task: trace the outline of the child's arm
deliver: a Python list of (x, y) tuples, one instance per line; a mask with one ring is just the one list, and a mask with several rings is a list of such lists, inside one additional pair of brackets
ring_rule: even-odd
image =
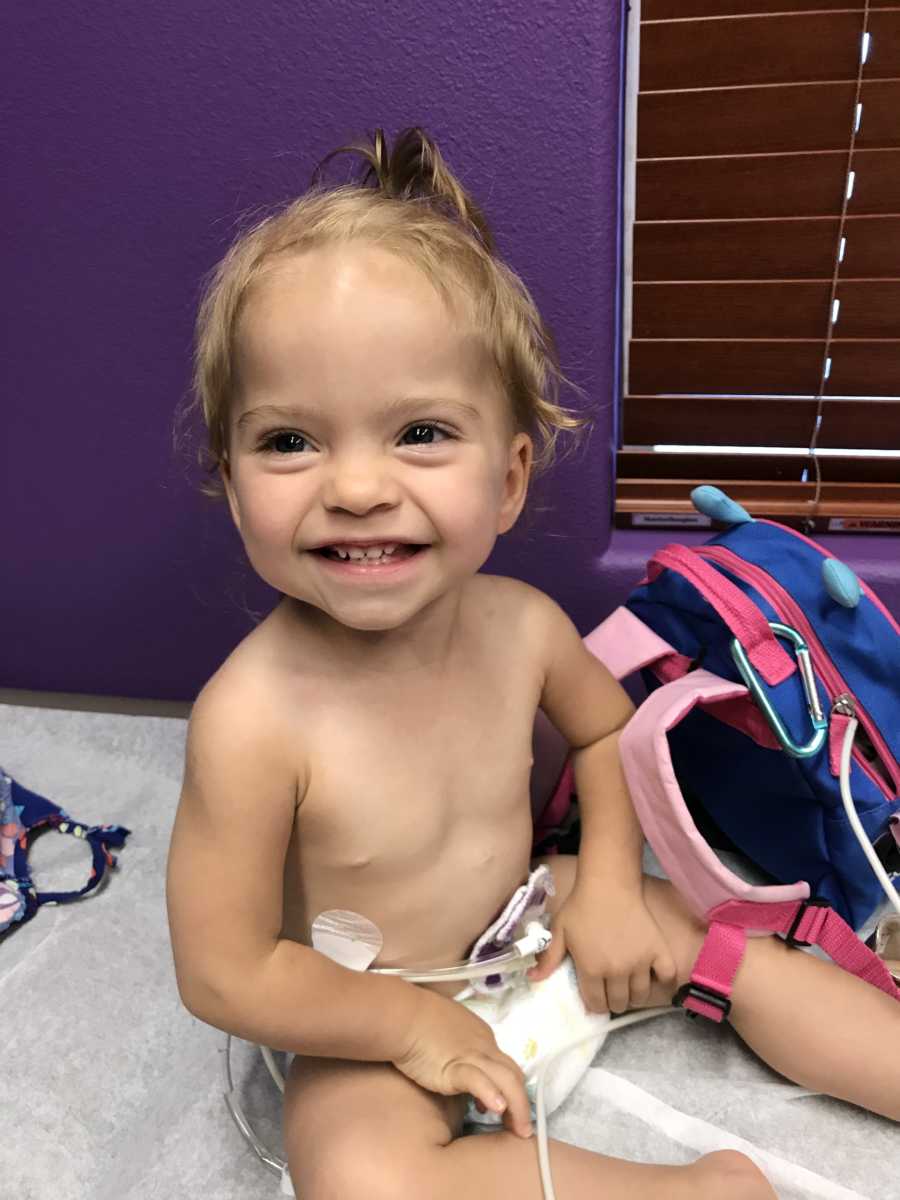
[(549, 597), (535, 592), (535, 638), (547, 650), (541, 708), (571, 746), (581, 821), (581, 837), (575, 888), (554, 923), (554, 941), (532, 978), (544, 978), (559, 962), (567, 947), (576, 961), (581, 989), (591, 1009), (620, 1011), (643, 1002), (650, 989), (650, 969), (664, 982), (674, 978), (675, 965), (660, 931), (643, 903), (641, 866), (643, 835), (626, 786), (618, 749), (619, 734), (634, 710), (629, 697), (604, 665), (586, 647), (571, 619)]
[(445, 1095), (468, 1092), (495, 1110), (500, 1096), (511, 1128), (526, 1133), (529, 1109), (522, 1071), (499, 1050), (488, 1025), (457, 1003), (396, 978), (349, 971), (307, 946), (282, 937), (284, 864), (296, 810), (306, 787), (296, 768), (303, 751), (292, 745), (290, 762), (285, 761), (286, 736), (273, 730), (272, 706), (250, 686), (231, 689), (215, 678), (197, 699), (189, 725), (184, 783), (169, 850), (166, 893), (171, 941), (179, 993), (186, 1008), (206, 1023), (258, 1044), (305, 1055), (391, 1062), (421, 1085)]

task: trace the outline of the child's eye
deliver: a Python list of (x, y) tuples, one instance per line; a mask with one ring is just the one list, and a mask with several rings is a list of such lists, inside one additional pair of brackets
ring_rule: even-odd
[(419, 422), (412, 426), (402, 435), (403, 439), (415, 434), (415, 441), (407, 444), (421, 445), (432, 444), (435, 440), (433, 434), (438, 433), (443, 438), (451, 439), (454, 435), (447, 430), (431, 422)]
[(295, 431), (276, 431), (263, 438), (259, 444), (259, 450), (263, 452), (270, 452), (280, 455), (292, 454), (301, 450), (308, 445), (307, 439)]
[[(309, 440), (299, 432), (283, 430), (269, 433), (260, 440), (258, 447), (260, 452), (274, 454), (282, 457), (299, 454), (311, 448)], [(455, 436), (448, 430), (432, 422), (418, 422), (406, 430), (400, 439), (407, 445), (428, 445), (444, 439), (451, 439)]]

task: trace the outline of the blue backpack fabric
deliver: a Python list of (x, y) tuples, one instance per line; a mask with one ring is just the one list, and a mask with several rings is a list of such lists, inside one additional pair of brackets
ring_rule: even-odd
[[(734, 619), (727, 602), (735, 586), (767, 620), (797, 630), (808, 648), (826, 729), (819, 749), (800, 758), (784, 751), (772, 737), (760, 737), (739, 720), (727, 723), (711, 709), (696, 708), (668, 735), (676, 775), (697, 826), (715, 848), (739, 850), (774, 883), (808, 882), (813, 894), (827, 901), (854, 929), (859, 929), (886, 898), (849, 822), (840, 792), (836, 743), (848, 710), (860, 721), (851, 757), (850, 782), (857, 815), (888, 875), (900, 872), (900, 627), (874, 593), (816, 543), (777, 523), (752, 519), (730, 501), (724, 511), (737, 522), (701, 547), (670, 546), (660, 554), (663, 561), (632, 593), (625, 606), (688, 660), (681, 670), (703, 668), (728, 680), (747, 682), (733, 655)], [(754, 671), (762, 702), (771, 705), (794, 743), (808, 748), (815, 732), (799, 668), (778, 682), (768, 683)], [(722, 494), (705, 487), (694, 494), (702, 512), (704, 493), (718, 495), (710, 515), (722, 516)], [(641, 673), (649, 691), (665, 680), (652, 666)], [(795, 645), (778, 632), (778, 643), (793, 659)]]

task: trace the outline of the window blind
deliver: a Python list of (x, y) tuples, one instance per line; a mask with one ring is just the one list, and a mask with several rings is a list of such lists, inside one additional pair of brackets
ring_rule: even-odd
[(670, 513), (673, 524), (692, 511), (688, 493), (697, 482), (716, 482), (753, 513), (812, 528), (900, 528), (900, 4), (868, 0), (643, 0), (629, 34), (639, 36), (636, 104), (632, 102), (633, 186), (626, 205), (627, 261), (622, 447), (617, 458), (616, 524), (655, 523)]

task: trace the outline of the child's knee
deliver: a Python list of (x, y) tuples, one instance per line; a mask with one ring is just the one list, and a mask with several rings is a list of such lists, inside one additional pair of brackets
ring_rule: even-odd
[(450, 1142), (458, 1133), (465, 1107), (462, 1097), (444, 1097), (425, 1092), (387, 1064), (301, 1059), (293, 1064), (287, 1082), (284, 1112), (284, 1141), (295, 1193), (303, 1200), (400, 1200), (421, 1196), (421, 1178), (429, 1176), (424, 1163), (432, 1151)]
[(704, 1189), (701, 1194), (713, 1197), (726, 1196), (731, 1200), (775, 1200), (776, 1194), (763, 1173), (748, 1156), (734, 1150), (721, 1150), (706, 1155), (694, 1166), (699, 1168), (704, 1177)]
[(303, 1200), (421, 1200), (423, 1179), (433, 1176), (434, 1168), (428, 1157), (437, 1151), (414, 1147), (405, 1141), (387, 1141), (373, 1134), (373, 1130), (348, 1126), (316, 1146), (308, 1145), (304, 1152), (296, 1143), (288, 1157), (291, 1176), (296, 1195)]

